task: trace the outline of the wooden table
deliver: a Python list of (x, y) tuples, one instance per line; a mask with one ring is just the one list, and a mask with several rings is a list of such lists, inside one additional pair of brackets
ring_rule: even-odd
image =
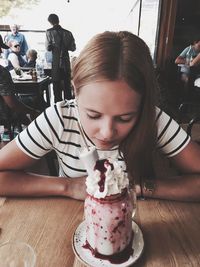
[(4, 242), (10, 240), (17, 240), (29, 243), (35, 250), (37, 257), (37, 262), (36, 267), (72, 267), (74, 262), (74, 255), (72, 250), (71, 241), (72, 235), (77, 225), (81, 222), (83, 211), (83, 207), (82, 202), (68, 199), (55, 198), (33, 199), (20, 199), (10, 198), (8, 199), (0, 198), (0, 227), (2, 230), (0, 236), (0, 242)]
[(40, 77), (36, 80), (38, 81), (26, 80), (16, 80), (14, 79), (13, 81), (15, 85), (15, 87), (16, 93), (23, 94), (33, 93), (39, 96), (41, 96), (45, 90), (46, 94), (47, 105), (50, 106), (50, 98), (49, 85), (51, 81), (51, 78), (48, 76), (45, 77)]
[[(74, 255), (71, 244), (72, 235), (76, 228), (82, 220), (83, 216), (83, 202), (78, 201), (65, 198), (41, 198), (37, 199), (29, 198), (24, 199), (8, 198), (0, 198), (0, 227), (2, 231), (0, 235), (0, 242), (11, 240), (18, 240), (28, 242), (34, 249), (37, 255), (37, 262), (36, 267), (84, 267), (84, 265), (77, 260)], [(141, 258), (133, 265), (137, 267), (142, 266), (154, 267), (167, 266), (167, 267), (174, 266), (180, 267), (185, 266), (200, 266), (200, 204), (194, 203), (184, 203), (168, 201), (148, 200), (138, 200), (138, 207), (135, 220), (142, 230), (144, 237), (145, 247)]]
[[(86, 267), (78, 261), (73, 252), (71, 242), (74, 231), (83, 219), (83, 202), (74, 200), (67, 198), (0, 198), (0, 226), (1, 230), (0, 237), (0, 243), (9, 240), (19, 240), (29, 243), (34, 249), (37, 255), (37, 262), (36, 267)], [(134, 264), (134, 267), (196, 267), (200, 266), (200, 203), (189, 203), (159, 200), (138, 200), (135, 221), (139, 226), (143, 232), (145, 247), (142, 255), (138, 261)], [(39, 162), (34, 171), (46, 175), (45, 162)], [(163, 169), (167, 169), (166, 163), (162, 161), (159, 164), (160, 170), (156, 170), (161, 173)], [(0, 148), (7, 144), (5, 142), (0, 142)]]

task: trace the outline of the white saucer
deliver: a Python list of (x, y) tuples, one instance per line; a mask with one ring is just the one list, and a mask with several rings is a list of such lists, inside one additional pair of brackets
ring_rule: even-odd
[(127, 261), (123, 263), (118, 264), (114, 264), (107, 260), (96, 258), (92, 255), (91, 251), (88, 249), (83, 248), (84, 243), (85, 245), (86, 237), (86, 225), (84, 220), (77, 228), (74, 233), (72, 240), (72, 244), (73, 250), (78, 259), (83, 263), (92, 267), (112, 267), (116, 266), (121, 267), (127, 267), (133, 264), (141, 255), (144, 247), (144, 243), (143, 236), (142, 232), (138, 225), (134, 222), (132, 222), (132, 226), (134, 233), (133, 244), (132, 242), (133, 253)]

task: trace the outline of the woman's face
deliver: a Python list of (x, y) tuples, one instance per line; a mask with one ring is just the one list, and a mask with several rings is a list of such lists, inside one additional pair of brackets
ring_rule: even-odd
[(85, 132), (89, 138), (90, 138), (97, 148), (105, 150), (111, 148), (116, 145), (119, 145), (121, 141), (125, 138), (135, 124), (139, 115), (140, 106), (141, 100), (141, 96), (129, 86), (126, 82), (122, 81), (104, 81), (100, 82), (95, 82), (82, 87), (77, 97), (78, 104), (81, 122)]

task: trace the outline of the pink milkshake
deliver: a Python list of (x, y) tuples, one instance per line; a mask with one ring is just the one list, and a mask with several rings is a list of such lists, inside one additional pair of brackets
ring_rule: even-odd
[(119, 263), (127, 260), (132, 252), (132, 241), (133, 237), (132, 224), (132, 217), (133, 205), (128, 189), (129, 181), (127, 175), (123, 170), (119, 162), (105, 159), (107, 160), (97, 160), (93, 173), (90, 173), (86, 180), (87, 190), (88, 194), (85, 203), (86, 240), (85, 248), (89, 248), (92, 252), (94, 256), (101, 258), (108, 259), (113, 262)]

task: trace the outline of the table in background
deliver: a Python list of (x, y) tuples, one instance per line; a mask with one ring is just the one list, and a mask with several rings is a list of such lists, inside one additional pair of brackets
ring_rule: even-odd
[[(83, 202), (78, 201), (65, 198), (1, 198), (0, 201), (0, 226), (2, 230), (0, 237), (0, 242), (11, 240), (20, 240), (28, 243), (35, 249), (37, 256), (37, 262), (36, 267), (81, 267), (85, 266), (76, 259), (72, 249), (72, 237), (73, 233), (82, 220), (83, 216)], [(200, 233), (199, 229), (200, 223), (200, 204), (196, 203), (185, 203), (169, 201), (150, 200), (142, 201), (138, 201), (138, 208), (135, 220), (142, 230), (144, 237), (145, 248), (141, 258), (133, 265), (137, 267), (184, 266), (192, 266), (197, 267), (200, 263)]]
[[(44, 77), (40, 77), (36, 80), (38, 81), (28, 80), (13, 80), (15, 87), (16, 93), (21, 94), (26, 94), (33, 93), (39, 97), (44, 94), (43, 93), (45, 90), (46, 96), (46, 101), (48, 106), (50, 106), (50, 93), (49, 86), (51, 82), (51, 78), (48, 76)], [(45, 108), (43, 107), (42, 107), (43, 109)]]

